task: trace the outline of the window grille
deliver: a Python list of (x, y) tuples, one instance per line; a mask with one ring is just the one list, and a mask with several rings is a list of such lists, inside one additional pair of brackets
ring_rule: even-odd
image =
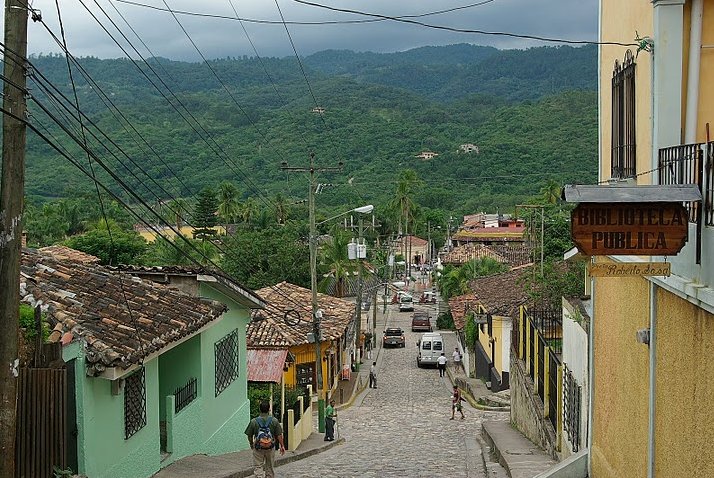
[(230, 385), (238, 376), (238, 348), (239, 344), (238, 335), (238, 328), (230, 333), (216, 343), (214, 347), (215, 359), (215, 395), (216, 397)]
[(142, 366), (140, 370), (125, 379), (124, 388), (124, 410), (125, 440), (128, 439), (146, 425), (146, 401), (145, 378), (145, 370)]
[(636, 148), (635, 119), (635, 63), (633, 54), (631, 50), (627, 50), (623, 62), (615, 61), (612, 82), (612, 134), (611, 143), (612, 147), (611, 158), (611, 177), (622, 179), (635, 176)]
[(197, 395), (197, 378), (191, 378), (185, 385), (176, 389), (174, 393), (175, 401), (175, 413), (178, 413), (194, 400), (196, 399)]

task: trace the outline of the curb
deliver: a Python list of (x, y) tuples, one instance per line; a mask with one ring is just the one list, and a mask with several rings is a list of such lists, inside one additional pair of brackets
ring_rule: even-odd
[[(277, 467), (297, 461), (321, 453), (345, 442), (345, 438), (338, 438), (338, 439), (316, 448), (308, 450), (288, 456), (284, 455), (276, 459), (275, 466)], [(254, 472), (251, 470), (249, 474), (244, 476), (249, 476)]]
[[(510, 407), (496, 407), (479, 404), (470, 394), (464, 392), (463, 396), (470, 405), (472, 407), (476, 409), (484, 411), (505, 412), (510, 412)], [(452, 375), (452, 371), (447, 368), (447, 374), (452, 384), (454, 384), (454, 378)]]

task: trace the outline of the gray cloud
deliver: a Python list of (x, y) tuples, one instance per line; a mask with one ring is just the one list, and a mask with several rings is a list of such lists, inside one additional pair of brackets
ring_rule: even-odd
[[(487, 4), (450, 13), (416, 19), (426, 23), (460, 28), (510, 32), (575, 40), (597, 40), (597, 0), (495, 0)], [(518, 48), (550, 44), (504, 37), (448, 32), (390, 21), (372, 23), (329, 25), (288, 25), (299, 55), (306, 55), (329, 48), (361, 51), (392, 52), (428, 45), (440, 45), (464, 42), (506, 48)], [(195, 61), (200, 59), (176, 22), (168, 12), (157, 11), (108, 0), (98, 0), (100, 4), (143, 54), (147, 53), (111, 5), (119, 10), (155, 54), (169, 58)], [(254, 53), (239, 23), (232, 20), (177, 16), (202, 51), (209, 58), (250, 55)], [(89, 14), (78, 0), (60, 1), (70, 51), (77, 56), (116, 57), (125, 56)], [(417, 14), (474, 3), (475, 0), (446, 1), (410, 0), (364, 0), (357, 2), (346, 0), (318, 0), (332, 6), (392, 16)], [(268, 25), (245, 22), (245, 26), (260, 55), (283, 57), (294, 54), (283, 25)], [(291, 0), (278, 0), (287, 21), (365, 20), (370, 17), (334, 12), (301, 4)], [(232, 0), (241, 17), (275, 21), (281, 20), (273, 0)], [(233, 11), (228, 0), (167, 0), (172, 9), (231, 16)], [(33, 54), (61, 51), (40, 24), (30, 22), (28, 50)], [(46, 23), (59, 37), (59, 30), (54, 0), (35, 0), (33, 6), (41, 10)], [(92, 0), (82, 0), (117, 37), (121, 38)], [(164, 8), (163, 0), (136, 0), (140, 2)]]

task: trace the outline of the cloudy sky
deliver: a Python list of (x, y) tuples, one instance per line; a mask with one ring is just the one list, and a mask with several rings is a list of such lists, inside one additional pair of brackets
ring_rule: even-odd
[[(278, 9), (279, 4), (298, 53), (303, 56), (325, 49), (350, 49), (358, 51), (393, 52), (428, 45), (440, 45), (464, 42), (506, 48), (516, 48), (553, 44), (499, 36), (453, 32), (360, 14), (335, 11), (289, 0), (264, 0), (164, 0), (116, 0), (59, 0), (70, 52), (78, 56), (115, 57), (126, 56), (102, 29), (97, 19), (126, 45), (98, 4), (145, 56), (147, 52), (128, 27), (126, 21), (156, 56), (195, 61), (200, 58), (166, 5), (176, 12), (176, 16), (201, 51), (209, 58), (246, 55), (254, 56), (251, 40), (260, 56), (292, 56), (293, 51)], [(507, 32), (573, 40), (595, 40), (597, 36), (597, 0), (304, 0), (331, 7), (405, 19), (440, 27)], [(58, 48), (43, 25), (29, 21), (28, 48), (30, 53), (59, 52)], [(40, 10), (47, 26), (59, 36), (55, 0), (34, 0), (33, 7)], [(200, 16), (181, 14), (178, 10), (204, 15)], [(243, 22), (236, 21), (233, 6)], [(457, 9), (451, 12), (435, 13), (447, 9)], [(84, 5), (98, 18), (93, 18)], [(230, 17), (218, 18), (207, 15)]]

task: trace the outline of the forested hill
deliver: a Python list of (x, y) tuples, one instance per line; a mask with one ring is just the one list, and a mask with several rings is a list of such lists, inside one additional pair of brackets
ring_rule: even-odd
[(459, 44), (443, 47), (424, 47), (397, 53), (385, 54), (330, 50), (314, 54), (306, 58), (306, 64), (318, 71), (328, 74), (352, 78), (360, 82), (404, 88), (432, 99), (450, 101), (472, 94), (494, 95), (504, 99), (515, 100), (534, 99), (568, 90), (595, 90), (597, 85), (597, 51), (595, 46), (576, 48), (566, 46), (533, 48), (526, 50), (504, 50), (467, 44)]
[[(156, 180), (175, 185), (174, 171), (193, 193), (224, 180), (234, 181), (245, 197), (280, 192), (297, 200), (305, 197), (305, 182), (280, 171), (281, 161), (304, 165), (309, 151), (315, 151), (321, 164), (345, 161), (344, 172), (322, 179), (333, 184), (319, 198), (322, 205), (342, 205), (349, 201), (384, 202), (393, 195), (395, 178), (400, 170), (412, 167), (425, 182), (416, 201), (423, 206), (457, 212), (508, 207), (536, 193), (550, 178), (559, 182), (591, 182), (597, 168), (596, 50), (592, 48), (553, 47), (503, 51), (470, 45), (454, 45), (446, 47), (430, 47), (390, 54), (326, 51), (304, 58), (309, 90), (295, 58), (248, 58), (215, 60), (212, 64), (230, 91), (230, 96), (205, 65), (157, 59), (149, 62), (171, 91), (154, 78), (159, 93), (128, 59), (106, 60), (85, 57), (81, 63), (98, 85), (90, 86), (77, 70), (74, 74), (81, 106), (89, 117)], [(91, 188), (87, 179), (30, 133), (27, 175), (27, 194), (42, 198), (64, 196)], [(35, 67), (69, 97), (71, 93), (64, 57), (43, 56), (31, 59)], [(136, 166), (123, 167), (92, 139), (95, 148), (139, 192), (147, 189), (134, 176)], [(96, 95), (101, 88), (131, 122), (132, 129), (121, 125)], [(178, 102), (185, 105), (202, 126), (196, 130), (176, 112)], [(32, 114), (61, 138), (61, 132), (31, 104)], [(478, 145), (479, 153), (457, 154), (458, 147), (466, 142)], [(427, 149), (440, 155), (428, 162), (414, 156)], [(84, 158), (77, 147), (65, 140), (61, 142), (75, 158)], [(313, 113), (313, 93), (325, 110), (323, 118)], [(132, 127), (150, 142), (151, 149), (137, 142)], [(31, 83), (31, 91), (48, 106), (52, 104)], [(140, 63), (142, 70), (152, 79), (152, 69)], [(210, 143), (224, 152), (222, 160)]]

